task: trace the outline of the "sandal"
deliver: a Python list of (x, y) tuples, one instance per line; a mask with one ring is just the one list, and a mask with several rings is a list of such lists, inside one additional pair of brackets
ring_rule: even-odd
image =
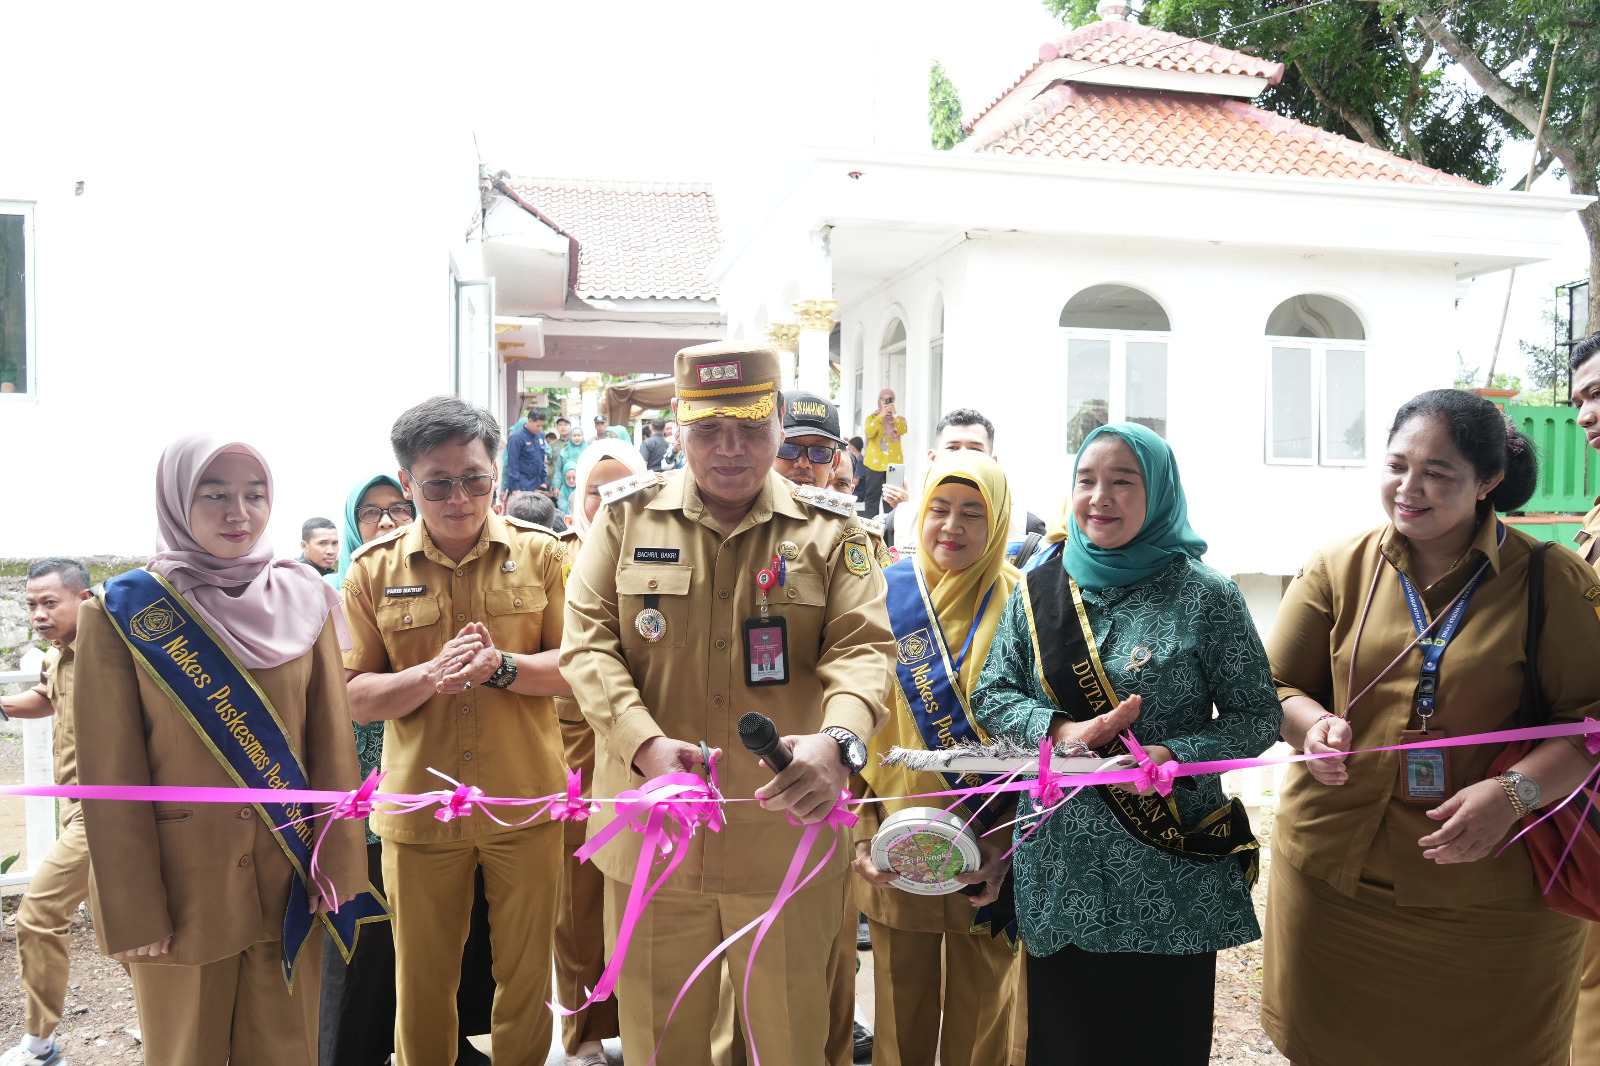
[(591, 1053), (579, 1059), (573, 1060), (569, 1063), (569, 1066), (608, 1066), (606, 1055), (602, 1052)]

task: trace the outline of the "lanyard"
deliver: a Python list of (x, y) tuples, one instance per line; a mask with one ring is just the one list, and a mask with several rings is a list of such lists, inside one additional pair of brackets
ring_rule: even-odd
[[(955, 674), (958, 674), (971, 647), (980, 622), (984, 615), (992, 597), (995, 586), (993, 583), (981, 603), (978, 611), (970, 628), (964, 644), (953, 665)], [(941, 639), (943, 637), (942, 626), (938, 621), (936, 613), (934, 616), (935, 624), (940, 626)]]
[[(1411, 581), (1403, 572), (1399, 572), (1399, 578), (1423, 655), (1416, 700), (1416, 712), (1425, 731), (1429, 718), (1434, 714), (1440, 662), (1447, 647), (1454, 637), (1473, 594), (1483, 581), (1488, 569), (1487, 559), (1476, 571), (1450, 607), (1437, 633), (1430, 638), (1426, 635), (1431, 626), (1427, 619), (1422, 598)], [(1504, 526), (1500, 530), (1503, 543)]]

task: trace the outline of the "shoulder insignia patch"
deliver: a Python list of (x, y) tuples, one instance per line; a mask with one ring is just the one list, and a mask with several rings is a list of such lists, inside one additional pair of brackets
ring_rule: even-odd
[(820, 510), (846, 517), (855, 517), (855, 496), (839, 493), (829, 489), (810, 486), (793, 486), (793, 496), (797, 501)]
[(351, 554), (352, 561), (382, 545), (390, 543), (401, 537), (409, 529), (409, 525), (399, 527), (356, 548)]
[(1592, 602), (1600, 598), (1600, 584), (1590, 586), (1585, 592), (1584, 595), (1586, 599)]
[(665, 477), (658, 473), (646, 472), (600, 486), (600, 492), (602, 505), (609, 505), (629, 497), (648, 488), (665, 485)]
[(846, 567), (851, 573), (860, 576), (867, 576), (871, 570), (871, 564), (865, 547), (855, 543), (846, 543), (844, 551), (844, 559)]
[(889, 547), (880, 543), (878, 546), (876, 557), (881, 568), (886, 568), (894, 564), (896, 560), (894, 553)]

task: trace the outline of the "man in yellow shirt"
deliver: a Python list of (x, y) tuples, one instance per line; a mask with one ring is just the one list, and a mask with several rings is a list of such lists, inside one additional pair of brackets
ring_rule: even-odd
[(863, 457), (867, 469), (861, 480), (865, 490), (862, 497), (868, 517), (874, 517), (879, 513), (885, 474), (889, 464), (903, 464), (902, 439), (908, 428), (907, 420), (896, 412), (894, 390), (884, 389), (879, 393), (877, 409), (866, 418), (864, 427), (865, 445)]

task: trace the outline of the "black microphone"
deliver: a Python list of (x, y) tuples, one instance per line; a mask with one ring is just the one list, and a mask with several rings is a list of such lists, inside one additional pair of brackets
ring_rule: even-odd
[(782, 772), (791, 762), (792, 756), (789, 746), (781, 740), (775, 725), (766, 715), (752, 711), (742, 715), (738, 721), (737, 726), (741, 741), (750, 752), (762, 758), (774, 773)]

